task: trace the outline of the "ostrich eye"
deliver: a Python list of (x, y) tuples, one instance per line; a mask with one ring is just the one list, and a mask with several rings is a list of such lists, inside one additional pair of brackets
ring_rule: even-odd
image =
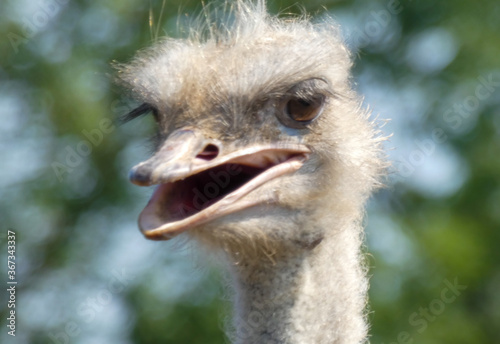
[(277, 116), (281, 123), (291, 128), (302, 129), (319, 117), (324, 107), (326, 96), (329, 92), (328, 89), (328, 85), (323, 79), (309, 79), (301, 82), (297, 84), (288, 91), (280, 104)]
[(313, 120), (320, 114), (324, 100), (324, 95), (318, 95), (313, 99), (297, 99), (291, 98), (286, 104), (285, 111), (287, 116), (293, 120), (299, 122), (309, 122)]

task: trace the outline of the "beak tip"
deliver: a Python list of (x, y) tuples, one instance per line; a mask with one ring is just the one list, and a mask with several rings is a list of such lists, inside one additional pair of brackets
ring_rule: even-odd
[(135, 167), (130, 170), (130, 171), (128, 176), (130, 181), (134, 184), (141, 186), (147, 186), (151, 185), (150, 175), (141, 171), (136, 167)]
[(160, 234), (161, 235), (155, 234), (154, 235), (144, 231), (142, 231), (142, 233), (146, 239), (154, 241), (166, 241), (171, 239), (175, 236), (174, 235)]

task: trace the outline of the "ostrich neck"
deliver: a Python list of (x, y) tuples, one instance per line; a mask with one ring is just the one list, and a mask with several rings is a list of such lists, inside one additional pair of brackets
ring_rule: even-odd
[(243, 261), (234, 267), (233, 276), (236, 285), (234, 326), (236, 327), (234, 342), (240, 344), (274, 344), (361, 343), (366, 336), (366, 327), (363, 315), (366, 298), (366, 280), (360, 261), (360, 237), (358, 228), (344, 228), (332, 237), (326, 238), (314, 248), (298, 250), (275, 256), (274, 262), (261, 263), (257, 264)]

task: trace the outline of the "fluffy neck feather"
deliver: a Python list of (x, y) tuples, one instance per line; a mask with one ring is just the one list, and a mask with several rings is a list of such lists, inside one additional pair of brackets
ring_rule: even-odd
[(274, 263), (269, 260), (265, 262), (243, 261), (233, 267), (233, 276), (236, 287), (235, 314), (234, 322), (235, 330), (233, 342), (240, 344), (286, 343), (291, 344), (344, 343), (348, 344), (361, 343), (366, 338), (367, 328), (363, 313), (366, 302), (367, 283), (360, 257), (360, 228), (350, 225), (338, 229), (331, 235), (312, 248), (305, 248), (298, 252), (285, 252), (274, 257)]

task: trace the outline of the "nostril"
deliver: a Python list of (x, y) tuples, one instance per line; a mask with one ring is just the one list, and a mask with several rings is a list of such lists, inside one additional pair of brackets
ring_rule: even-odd
[(208, 144), (196, 157), (204, 160), (211, 160), (217, 157), (219, 153), (219, 149), (216, 145), (212, 144)]

